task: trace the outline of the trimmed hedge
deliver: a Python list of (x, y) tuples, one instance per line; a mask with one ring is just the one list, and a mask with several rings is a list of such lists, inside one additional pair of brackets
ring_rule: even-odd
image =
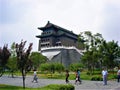
[[(75, 90), (75, 87), (73, 85), (69, 84), (51, 84), (49, 85), (48, 85), (44, 87), (43, 86), (44, 90), (46, 88), (50, 90)], [(43, 88), (41, 88), (41, 89), (42, 89)]]
[(103, 80), (102, 77), (98, 76), (95, 76), (91, 78), (91, 81), (102, 81)]
[(35, 88), (31, 88), (25, 87), (27, 88), (23, 89), (23, 87), (19, 86), (14, 86), (8, 85), (0, 84), (0, 90), (71, 90), (75, 90), (75, 87), (73, 85), (69, 84), (52, 84), (42, 87)]

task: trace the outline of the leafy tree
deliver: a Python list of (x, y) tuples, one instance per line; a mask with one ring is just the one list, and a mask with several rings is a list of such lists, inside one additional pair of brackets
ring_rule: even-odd
[(17, 69), (17, 59), (16, 55), (17, 57), (16, 53), (15, 44), (14, 42), (11, 46), (11, 51), (10, 49), (11, 55), (6, 66), (9, 68), (10, 72), (10, 73), (12, 76), (13, 77), (14, 77), (14, 73)]
[(118, 42), (116, 42), (113, 40), (114, 41), (109, 41), (108, 43), (105, 41), (104, 41), (102, 46), (101, 47), (102, 51), (101, 49), (101, 52), (103, 56), (102, 64), (105, 66), (107, 66), (107, 68), (113, 69), (116, 65), (116, 60), (119, 56), (120, 58), (119, 52), (120, 54), (120, 48), (118, 44)]
[(47, 63), (42, 64), (40, 66), (40, 70), (43, 71), (49, 71), (49, 64)]
[(46, 64), (41, 64), (40, 69), (42, 71), (48, 71), (52, 73), (56, 72), (55, 71), (55, 64), (53, 63), (44, 63)]
[(86, 51), (88, 52), (84, 52), (84, 54), (81, 59), (85, 67), (86, 66), (88, 69), (89, 72), (90, 70), (90, 76), (92, 73), (92, 56), (91, 58), (92, 52), (90, 51)]
[(54, 63), (55, 67), (55, 70), (59, 72), (60, 74), (61, 72), (62, 71), (66, 68), (62, 65), (64, 64), (58, 63)]
[(30, 59), (29, 58), (30, 53), (32, 49), (32, 45), (34, 44), (30, 43), (28, 49), (26, 50), (25, 51), (24, 47), (26, 43), (26, 41), (21, 41), (21, 43), (20, 44), (16, 43), (16, 47), (17, 59), (17, 65), (19, 70), (21, 71), (23, 79), (23, 88), (25, 88), (25, 79), (27, 72), (31, 70), (32, 66), (32, 63)]
[(47, 60), (47, 58), (40, 53), (38, 52), (32, 52), (30, 56), (30, 60), (31, 59), (33, 64), (33, 68), (36, 69), (41, 65), (39, 64), (45, 63)]
[(83, 63), (86, 65), (91, 74), (95, 73), (94, 72), (94, 68), (97, 68), (95, 67), (100, 68), (98, 67), (102, 68), (103, 66), (107, 66), (107, 68), (113, 69), (116, 65), (117, 67), (116, 59), (120, 57), (120, 47), (118, 46), (118, 42), (116, 42), (113, 40), (114, 41), (107, 42), (103, 39), (102, 35), (98, 33), (94, 34), (93, 34), (89, 31), (85, 31), (85, 32), (81, 34), (82, 39), (86, 42), (84, 42), (85, 48), (85, 52), (83, 53), (83, 57), (81, 58)]
[(88, 69), (91, 73), (91, 74), (94, 73), (94, 69), (97, 65), (98, 67), (99, 57), (100, 59), (99, 54), (98, 52), (99, 48), (99, 47), (102, 43), (103, 42), (103, 38), (101, 34), (98, 33), (94, 34), (93, 34), (89, 31), (85, 31), (83, 34), (84, 39), (85, 43), (84, 41), (85, 49), (85, 51), (83, 56), (82, 59), (83, 63), (86, 64)]
[(82, 36), (83, 32), (81, 32), (78, 36), (78, 47), (80, 50), (84, 50), (85, 48), (85, 43), (84, 45), (85, 39), (83, 35)]
[(84, 67), (82, 63), (72, 63), (74, 64), (70, 64), (70, 68), (69, 66), (70, 70), (75, 71), (78, 69), (82, 69)]
[(15, 57), (10, 57), (8, 61), (7, 65), (6, 65), (9, 70), (12, 77), (13, 79), (15, 71), (19, 70), (17, 68), (17, 58)]
[(40, 69), (42, 71), (48, 71), (52, 73), (56, 72), (54, 71), (62, 72), (60, 71), (64, 70), (64, 66), (60, 63), (44, 63), (46, 64), (41, 64)]
[(8, 51), (8, 46), (6, 45), (5, 44), (3, 48), (0, 48), (0, 77), (3, 75), (5, 67), (11, 54), (9, 50)]

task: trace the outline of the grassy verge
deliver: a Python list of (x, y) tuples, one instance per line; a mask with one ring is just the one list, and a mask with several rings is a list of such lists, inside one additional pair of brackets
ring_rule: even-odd
[(0, 90), (75, 90), (74, 86), (69, 84), (63, 85), (65, 84), (58, 84), (60, 85), (56, 84), (51, 84), (43, 87), (37, 88), (27, 88), (23, 89), (23, 88), (18, 86), (14, 86), (8, 85), (0, 84)]
[[(0, 90), (22, 90), (24, 88), (21, 87), (8, 85), (2, 84), (0, 84)], [(27, 88), (25, 89), (27, 90)]]

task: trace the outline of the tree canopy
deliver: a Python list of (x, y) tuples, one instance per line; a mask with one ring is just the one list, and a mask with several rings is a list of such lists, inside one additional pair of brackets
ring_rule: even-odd
[(4, 72), (5, 67), (11, 54), (9, 50), (8, 49), (8, 45), (4, 45), (4, 47), (2, 48), (0, 48), (0, 76), (2, 76)]
[[(90, 31), (87, 31), (80, 33), (79, 37), (81, 41), (85, 41), (81, 44), (83, 44), (84, 48), (85, 51), (83, 52), (82, 61), (84, 63), (91, 73), (94, 73), (94, 68), (101, 68), (105, 66), (108, 68), (115, 68), (113, 67), (118, 66), (118, 63), (116, 63), (116, 60), (119, 56), (120, 58), (120, 46), (117, 44), (119, 43), (114, 41), (114, 40), (107, 42), (104, 39), (101, 34), (98, 33), (94, 34), (93, 35)], [(82, 39), (84, 40), (81, 40)]]
[(15, 46), (16, 44), (15, 48), (16, 46), (17, 60), (17, 65), (19, 70), (21, 71), (23, 79), (23, 88), (25, 88), (25, 77), (28, 71), (30, 71), (32, 67), (32, 63), (30, 59), (29, 60), (29, 56), (31, 52), (33, 43), (30, 43), (27, 50), (24, 49), (26, 48), (24, 48), (26, 43), (27, 42), (22, 40), (20, 44), (16, 43)]

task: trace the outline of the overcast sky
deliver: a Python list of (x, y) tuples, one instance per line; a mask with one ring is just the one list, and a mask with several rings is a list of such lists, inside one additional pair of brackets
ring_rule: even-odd
[(13, 42), (20, 43), (21, 39), (26, 40), (28, 45), (31, 42), (33, 42), (33, 51), (37, 51), (38, 49), (38, 40), (40, 40), (34, 36), (39, 35), (40, 35), (41, 31), (36, 28), (41, 27), (42, 27), (46, 25), (49, 20), (52, 23), (72, 31), (77, 34), (84, 31), (91, 31), (93, 34), (98, 33), (102, 34), (104, 39), (108, 41), (114, 40), (119, 42), (119, 46), (120, 44), (120, 0), (0, 0), (0, 46), (1, 48), (4, 44), (8, 44), (10, 46)]

